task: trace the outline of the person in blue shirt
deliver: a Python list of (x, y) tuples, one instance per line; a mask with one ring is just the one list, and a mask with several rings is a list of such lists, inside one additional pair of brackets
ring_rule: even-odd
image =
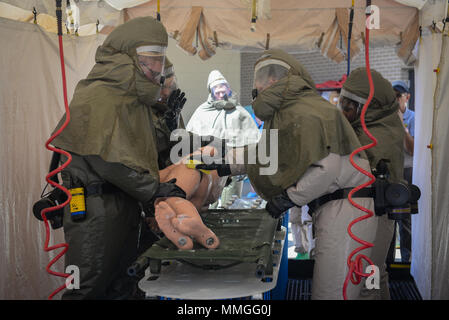
[[(410, 90), (404, 81), (394, 81), (392, 84), (395, 91), (399, 106), (398, 114), (403, 123), (405, 132), (404, 145), (404, 179), (410, 183), (412, 183), (413, 161), (414, 145), (415, 123), (415, 113), (408, 108), (408, 102), (410, 98)], [(398, 221), (400, 241), (401, 262), (407, 263), (410, 261), (411, 249), (411, 217), (409, 214), (406, 218)], [(387, 260), (390, 263), (394, 262), (394, 258), (396, 238), (396, 227), (395, 231)]]

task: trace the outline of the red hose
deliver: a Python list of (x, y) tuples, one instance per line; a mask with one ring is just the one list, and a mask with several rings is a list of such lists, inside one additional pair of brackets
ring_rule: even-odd
[(362, 277), (367, 277), (371, 275), (375, 272), (374, 269), (371, 273), (367, 274), (363, 272), (363, 259), (371, 265), (374, 265), (370, 258), (360, 253), (352, 260), (353, 256), (362, 250), (370, 248), (374, 246), (374, 244), (363, 240), (354, 235), (351, 229), (353, 225), (371, 217), (375, 214), (368, 209), (361, 206), (352, 200), (352, 195), (359, 190), (364, 188), (374, 183), (376, 178), (370, 172), (366, 171), (360, 167), (354, 162), (353, 157), (362, 151), (373, 147), (377, 145), (377, 141), (373, 135), (367, 129), (365, 121), (365, 114), (374, 94), (374, 86), (370, 69), (369, 58), (369, 30), (366, 26), (365, 49), (365, 58), (367, 74), (370, 86), (370, 90), (368, 98), (362, 109), (361, 116), (361, 123), (364, 133), (373, 141), (372, 143), (361, 147), (353, 151), (350, 156), (350, 163), (359, 171), (371, 178), (371, 180), (352, 189), (348, 196), (348, 199), (351, 204), (360, 210), (367, 213), (367, 214), (352, 221), (348, 226), (347, 232), (351, 238), (362, 245), (351, 252), (347, 259), (349, 270), (343, 286), (343, 296), (344, 300), (347, 300), (346, 290), (350, 279), (355, 286), (361, 282)]
[[(62, 39), (62, 35), (58, 35), (59, 41), (60, 58), (63, 84), (64, 102), (66, 114), (66, 118), (64, 123), (47, 141), (45, 145), (47, 149), (67, 156), (68, 160), (62, 165), (50, 173), (46, 177), (46, 181), (54, 187), (61, 189), (67, 194), (68, 198), (65, 202), (57, 206), (44, 209), (41, 211), (41, 215), (44, 221), (46, 230), (46, 236), (44, 250), (47, 252), (62, 248), (58, 255), (50, 261), (45, 270), (50, 274), (61, 277), (68, 278), (70, 274), (55, 272), (49, 268), (64, 255), (68, 249), (68, 244), (64, 243), (59, 244), (49, 247), (48, 246), (50, 235), (50, 230), (48, 221), (46, 217), (47, 212), (58, 210), (66, 206), (71, 201), (71, 194), (67, 189), (53, 181), (49, 179), (60, 172), (68, 166), (72, 158), (70, 154), (66, 151), (49, 146), (49, 145), (67, 126), (70, 120), (70, 114), (68, 105), (66, 80)], [(66, 287), (66, 282), (64, 284), (53, 292), (48, 298), (50, 300), (58, 293)]]

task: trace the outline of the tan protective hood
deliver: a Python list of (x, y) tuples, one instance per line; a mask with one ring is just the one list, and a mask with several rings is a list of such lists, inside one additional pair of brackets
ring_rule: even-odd
[[(136, 48), (145, 45), (152, 45), (167, 46), (167, 34), (162, 24), (150, 17), (134, 19), (116, 28), (106, 39), (102, 46), (97, 49), (96, 58), (96, 63), (86, 79), (80, 81), (75, 90), (70, 106), (71, 119), (66, 129), (53, 141), (53, 145), (80, 155), (100, 155), (105, 161), (121, 163), (140, 172), (147, 171), (158, 177), (158, 169), (155, 134), (150, 108), (158, 99), (160, 91), (160, 86), (151, 83), (144, 75), (138, 66)], [(65, 122), (65, 114), (55, 129), (56, 130)]]

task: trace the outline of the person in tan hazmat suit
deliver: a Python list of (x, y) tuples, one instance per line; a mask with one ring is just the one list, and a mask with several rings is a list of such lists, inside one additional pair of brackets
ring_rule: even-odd
[[(354, 168), (349, 161), (350, 154), (361, 145), (351, 125), (341, 112), (317, 93), (314, 82), (301, 64), (292, 56), (280, 50), (271, 49), (264, 52), (255, 64), (255, 74), (252, 106), (257, 117), (264, 121), (264, 130), (278, 130), (278, 141), (268, 141), (262, 137), (255, 148), (238, 148), (233, 150), (234, 160), (244, 158), (245, 164), (230, 162), (224, 164), (200, 165), (196, 168), (209, 169), (216, 168), (227, 174), (240, 174), (246, 172), (257, 193), (267, 201), (266, 210), (275, 218), (281, 217), (286, 211), (294, 206), (300, 207), (307, 204), (312, 211), (315, 234), (315, 260), (312, 285), (312, 299), (343, 299), (343, 286), (348, 273), (347, 259), (351, 252), (361, 245), (348, 237), (347, 228), (351, 221), (366, 214), (350, 204), (347, 198), (349, 191), (370, 179)], [(352, 230), (357, 236), (371, 243), (375, 242), (380, 226), (378, 216), (356, 223)], [(249, 163), (249, 153), (264, 147), (268, 151), (273, 145), (277, 147), (277, 171), (267, 174), (261, 171), (269, 165), (257, 155), (256, 163)], [(374, 201), (367, 187), (353, 195), (354, 201), (374, 212)], [(347, 299), (359, 299), (366, 282), (362, 281), (359, 285), (348, 284)], [(370, 171), (370, 163), (363, 152), (354, 157), (354, 161), (366, 171)], [(361, 252), (369, 257), (374, 252), (372, 247)], [(316, 201), (324, 196), (330, 200), (322, 203)]]
[[(374, 88), (374, 95), (365, 115), (365, 122), (369, 131), (377, 140), (377, 146), (365, 150), (372, 170), (376, 168), (381, 160), (386, 160), (389, 173), (388, 180), (393, 183), (402, 182), (403, 166), (403, 142), (405, 133), (400, 119), (397, 114), (399, 106), (392, 84), (375, 70), (371, 69)], [(361, 67), (352, 71), (342, 88), (338, 105), (354, 129), (360, 141), (364, 146), (372, 142), (363, 131), (360, 118), (361, 110), (368, 97), (370, 89), (366, 68)], [(379, 222), (375, 240), (375, 244), (371, 258), (373, 262), (380, 270), (380, 290), (369, 290), (365, 288), (361, 293), (360, 299), (390, 299), (388, 284), (388, 275), (385, 262), (392, 237), (394, 232), (394, 222), (385, 215), (375, 217)]]

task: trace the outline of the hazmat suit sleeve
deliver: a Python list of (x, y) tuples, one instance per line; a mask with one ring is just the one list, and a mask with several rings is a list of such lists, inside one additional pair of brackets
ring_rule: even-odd
[[(290, 199), (298, 206), (302, 206), (326, 194), (334, 192), (339, 189), (354, 187), (366, 182), (370, 179), (358, 172), (352, 165), (349, 160), (349, 156), (340, 156), (331, 152), (327, 157), (313, 164), (307, 169), (305, 173), (297, 183), (287, 189), (287, 193)], [(359, 166), (368, 171), (370, 170), (368, 161), (357, 156), (354, 159)]]
[(147, 203), (152, 200), (159, 187), (159, 180), (147, 172), (140, 173), (120, 163), (115, 163), (104, 161), (100, 156), (86, 156), (85, 159), (98, 175), (106, 181), (112, 184), (142, 203)]

